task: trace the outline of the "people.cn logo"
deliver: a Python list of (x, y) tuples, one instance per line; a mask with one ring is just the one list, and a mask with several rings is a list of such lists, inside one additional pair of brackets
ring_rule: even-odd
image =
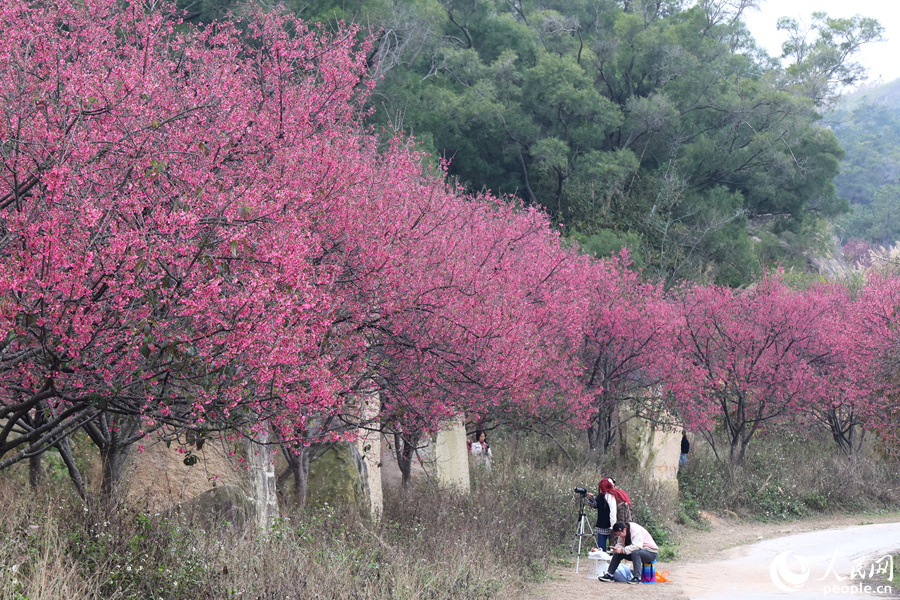
[(788, 559), (792, 555), (792, 551), (786, 551), (777, 555), (773, 560), (770, 567), (770, 574), (773, 584), (780, 590), (786, 592), (791, 592), (800, 589), (810, 576), (810, 570), (806, 560), (802, 557), (798, 555), (794, 557), (794, 562), (799, 570), (795, 571), (788, 563)]

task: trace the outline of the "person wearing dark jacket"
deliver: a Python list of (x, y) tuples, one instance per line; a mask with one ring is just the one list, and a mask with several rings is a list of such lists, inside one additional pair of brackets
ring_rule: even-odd
[(600, 550), (606, 551), (608, 538), (613, 524), (619, 520), (617, 513), (619, 502), (627, 504), (630, 508), (631, 502), (628, 494), (616, 486), (612, 478), (602, 478), (598, 485), (598, 495), (594, 496), (591, 492), (587, 493), (587, 502), (590, 507), (597, 509), (598, 513), (596, 524), (594, 530), (597, 537), (598, 546)]

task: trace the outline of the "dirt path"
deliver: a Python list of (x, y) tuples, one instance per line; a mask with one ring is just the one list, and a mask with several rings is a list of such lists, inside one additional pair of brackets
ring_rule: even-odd
[[(591, 561), (581, 560), (578, 575), (574, 571), (575, 561), (557, 568), (550, 580), (530, 591), (524, 600), (595, 600), (599, 597), (688, 600), (700, 599), (707, 600), (755, 598), (788, 598), (792, 600), (811, 598), (900, 598), (900, 585), (890, 590), (873, 587), (870, 591), (850, 589), (852, 564), (861, 564), (864, 559), (868, 570), (876, 554), (900, 550), (900, 513), (880, 516), (854, 516), (839, 518), (819, 518), (778, 523), (749, 523), (707, 515), (708, 530), (688, 532), (680, 544), (678, 561), (657, 564), (657, 571), (666, 571), (672, 583), (632, 586), (615, 583), (602, 583), (590, 576)], [(774, 558), (787, 551), (794, 553), (782, 569), (788, 578), (796, 572), (803, 576), (805, 585), (784, 584), (780, 591), (773, 582), (769, 572)], [(831, 578), (836, 573), (844, 576), (843, 583)], [(825, 592), (825, 584), (832, 584), (833, 591)], [(884, 583), (883, 577), (870, 583)], [(893, 570), (900, 572), (900, 563)], [(854, 584), (863, 584), (858, 577)], [(824, 580), (815, 582), (821, 574)]]

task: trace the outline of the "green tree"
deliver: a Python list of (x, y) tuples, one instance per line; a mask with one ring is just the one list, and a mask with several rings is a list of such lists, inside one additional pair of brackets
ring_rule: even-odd
[(847, 238), (862, 238), (880, 245), (890, 246), (900, 240), (900, 215), (896, 209), (900, 204), (900, 184), (885, 184), (873, 190), (871, 202), (867, 204), (860, 204), (854, 205), (852, 213), (846, 218), (841, 221), (842, 230)]
[(822, 229), (817, 223), (848, 210), (832, 185), (843, 152), (831, 131), (822, 126), (817, 110), (862, 74), (851, 58), (862, 44), (879, 38), (880, 26), (870, 18), (830, 19), (818, 12), (809, 32), (788, 19), (781, 24), (791, 35), (781, 58), (770, 58), (758, 48), (740, 18), (756, 0), (545, 0), (427, 0), (336, 3), (330, 0), (295, 5), (304, 17), (332, 22), (343, 17), (370, 25), (376, 38), (371, 58), (377, 85), (372, 97), (372, 122), (391, 132), (402, 130), (415, 136), (427, 151), (448, 161), (450, 174), (467, 187), (517, 195), (551, 212), (564, 234), (599, 252), (627, 246), (651, 272), (671, 280), (686, 278), (739, 284), (753, 279), (761, 267), (751, 235), (766, 232), (800, 246), (812, 243), (805, 233)]
[(782, 48), (782, 58), (789, 62), (783, 73), (785, 82), (799, 93), (813, 100), (817, 106), (825, 106), (836, 100), (842, 90), (857, 83), (865, 78), (866, 72), (862, 64), (850, 59), (864, 44), (883, 40), (884, 29), (876, 19), (863, 17), (859, 15), (849, 18), (830, 18), (825, 12), (813, 12), (811, 26), (804, 28), (796, 18), (781, 17), (778, 22), (778, 29), (787, 32), (788, 38)]
[(826, 117), (847, 154), (835, 183), (838, 192), (850, 202), (853, 212), (837, 220), (838, 232), (845, 238), (861, 238), (877, 244), (891, 245), (900, 238), (900, 231), (894, 222), (898, 198), (897, 185), (900, 175), (900, 105), (896, 99), (900, 80), (864, 89), (841, 101)]

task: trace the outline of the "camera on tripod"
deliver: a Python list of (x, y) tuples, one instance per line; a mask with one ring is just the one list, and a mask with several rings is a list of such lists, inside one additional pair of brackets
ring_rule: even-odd
[(579, 510), (576, 530), (570, 553), (575, 554), (577, 549), (576, 568), (575, 566), (576, 573), (578, 573), (582, 541), (585, 538), (594, 538), (594, 533), (585, 513), (585, 507), (587, 503), (587, 491), (585, 488), (576, 487), (573, 492), (581, 497), (579, 501), (576, 497), (576, 501), (579, 505)]

